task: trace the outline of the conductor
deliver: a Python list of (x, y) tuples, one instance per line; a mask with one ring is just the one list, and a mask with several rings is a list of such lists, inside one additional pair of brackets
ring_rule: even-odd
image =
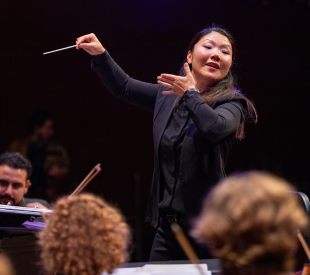
[[(93, 56), (92, 66), (108, 90), (116, 96), (128, 102), (153, 112), (153, 134), (155, 151), (154, 162), (154, 172), (146, 220), (157, 230), (150, 255), (150, 261), (180, 260), (186, 258), (171, 232), (170, 227), (170, 222), (178, 222), (186, 231), (190, 230), (188, 220), (199, 214), (202, 200), (208, 191), (212, 187), (225, 177), (225, 167), (230, 149), (235, 138), (240, 139), (244, 138), (244, 123), (247, 119), (256, 118), (256, 112), (252, 103), (236, 89), (231, 69), (235, 54), (235, 42), (231, 34), (222, 28), (215, 26), (205, 29), (195, 35), (190, 44), (180, 75), (175, 75), (164, 73), (157, 77), (157, 84), (147, 83), (130, 78), (115, 62), (94, 34), (90, 34), (79, 37), (76, 42), (77, 48), (81, 48)], [(200, 258), (209, 258), (208, 252), (190, 239), (191, 242)]]

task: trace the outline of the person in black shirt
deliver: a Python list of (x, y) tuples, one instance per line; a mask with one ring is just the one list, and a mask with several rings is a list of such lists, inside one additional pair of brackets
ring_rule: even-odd
[[(116, 64), (94, 34), (85, 35), (76, 40), (77, 48), (82, 48), (93, 56), (92, 66), (110, 92), (126, 101), (154, 112), (153, 127), (153, 133), (155, 150), (153, 179), (146, 220), (156, 229), (156, 233), (150, 257), (150, 261), (187, 259), (185, 255), (175, 240), (170, 229), (170, 222), (179, 222), (187, 232), (189, 226), (188, 221), (199, 214), (202, 200), (210, 188), (226, 176), (224, 170), (231, 146), (235, 138), (242, 139), (245, 120), (252, 116), (256, 121), (256, 113), (253, 104), (235, 88), (231, 68), (235, 54), (235, 42), (230, 33), (220, 27), (210, 27), (196, 34), (190, 44), (184, 67), (180, 75), (162, 74), (158, 77), (158, 84), (145, 83), (131, 78)], [(191, 239), (200, 259), (209, 257), (208, 252), (200, 247)]]

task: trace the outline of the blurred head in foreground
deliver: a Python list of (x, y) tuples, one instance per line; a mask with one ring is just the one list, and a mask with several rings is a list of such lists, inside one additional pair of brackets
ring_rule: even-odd
[(82, 194), (77, 196), (63, 198), (57, 202), (53, 208), (53, 212), (47, 220), (46, 226), (39, 236), (42, 249), (41, 255), (45, 269), (52, 274), (57, 270), (57, 274), (68, 275), (79, 275), (83, 274), (92, 275), (99, 275), (104, 271), (110, 273), (128, 258), (127, 249), (130, 239), (130, 231), (121, 214), (114, 208), (98, 197), (88, 194)]
[(10, 261), (4, 254), (0, 254), (0, 275), (15, 275), (15, 272)]
[(289, 192), (295, 189), (284, 180), (266, 173), (250, 172), (232, 176), (220, 183), (208, 196), (205, 202), (204, 207), (193, 231), (193, 235), (206, 243), (215, 257), (222, 260), (223, 274), (282, 274), (292, 271), (294, 267), (294, 255), (297, 249), (298, 241), (296, 235), (296, 229), (304, 230), (308, 222), (306, 214), (301, 205), (296, 194)]

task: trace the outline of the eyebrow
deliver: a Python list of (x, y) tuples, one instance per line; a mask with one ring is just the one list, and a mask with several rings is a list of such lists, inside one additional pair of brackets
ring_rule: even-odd
[[(216, 44), (214, 40), (207, 38), (206, 39), (204, 42), (208, 42), (207, 41), (214, 43), (212, 44)], [(230, 47), (228, 48), (232, 49), (231, 45), (227, 43), (225, 43), (221, 45), (221, 47), (223, 46)]]

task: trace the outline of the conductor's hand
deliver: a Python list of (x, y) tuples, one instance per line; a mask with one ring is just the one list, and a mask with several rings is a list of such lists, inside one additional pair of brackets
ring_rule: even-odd
[(162, 93), (167, 95), (176, 94), (182, 97), (186, 91), (190, 88), (195, 88), (196, 84), (196, 82), (190, 70), (188, 63), (184, 63), (184, 68), (186, 75), (187, 76), (179, 76), (168, 74), (162, 74), (156, 78), (159, 80), (157, 82), (165, 87), (173, 89), (174, 90), (168, 91), (163, 91)]
[(78, 49), (82, 48), (91, 55), (97, 55), (102, 54), (105, 50), (104, 48), (98, 39), (95, 35), (96, 34), (90, 33), (92, 34), (85, 35), (78, 38), (77, 38), (76, 42), (77, 48)]

